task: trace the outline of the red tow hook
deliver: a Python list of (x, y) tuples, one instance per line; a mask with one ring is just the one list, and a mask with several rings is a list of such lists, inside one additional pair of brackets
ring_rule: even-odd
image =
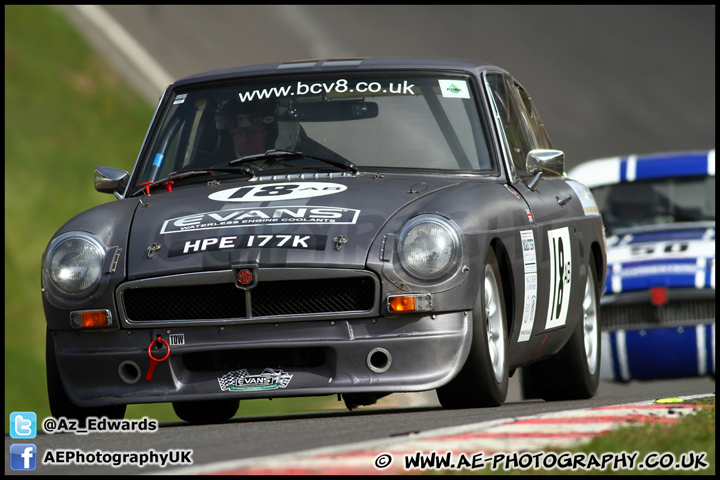
[[(160, 362), (165, 361), (169, 357), (170, 353), (170, 346), (167, 341), (163, 339), (159, 334), (156, 339), (151, 342), (148, 348), (148, 355), (150, 359), (150, 365), (149, 369), (145, 378), (148, 381), (150, 381), (153, 375), (155, 368)], [(162, 358), (156, 358), (152, 355), (151, 348), (156, 343), (164, 343), (167, 348), (167, 354)]]

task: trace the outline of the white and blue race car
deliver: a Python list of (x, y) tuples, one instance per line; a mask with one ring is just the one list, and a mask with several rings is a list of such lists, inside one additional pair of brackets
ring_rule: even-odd
[(621, 381), (715, 375), (715, 150), (607, 158), (586, 162), (571, 170), (567, 175), (591, 188), (603, 219), (606, 230), (608, 267), (604, 295), (601, 299), (600, 323), (603, 334), (603, 378)]

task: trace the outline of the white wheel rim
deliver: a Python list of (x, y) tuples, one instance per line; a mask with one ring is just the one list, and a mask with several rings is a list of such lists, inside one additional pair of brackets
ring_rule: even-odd
[(598, 327), (597, 310), (597, 304), (595, 284), (595, 280), (590, 272), (586, 285), (585, 294), (583, 302), (583, 309), (584, 317), (583, 322), (584, 342), (587, 361), (590, 374), (594, 374), (597, 368), (598, 352), (598, 338), (597, 331)]
[(493, 270), (489, 264), (485, 269), (485, 309), (488, 350), (495, 378), (498, 383), (502, 383), (504, 376), (505, 364), (504, 321), (502, 313), (502, 309), (499, 303), (499, 287)]

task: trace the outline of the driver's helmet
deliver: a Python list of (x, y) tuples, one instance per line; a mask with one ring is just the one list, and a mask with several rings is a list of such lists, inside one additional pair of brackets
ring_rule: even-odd
[(275, 103), (267, 101), (242, 103), (238, 101), (231, 100), (218, 107), (215, 118), (216, 128), (221, 131), (228, 131), (232, 128), (237, 127), (244, 127), (258, 125), (264, 126), (268, 132), (266, 144), (266, 149), (270, 150), (275, 148), (275, 143), (278, 136), (278, 124), (275, 111)]

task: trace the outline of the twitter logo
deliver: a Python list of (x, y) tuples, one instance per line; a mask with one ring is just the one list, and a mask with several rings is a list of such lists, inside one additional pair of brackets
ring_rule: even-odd
[(10, 434), (11, 438), (20, 439), (32, 439), (36, 437), (37, 431), (37, 418), (35, 412), (12, 412), (10, 416)]

